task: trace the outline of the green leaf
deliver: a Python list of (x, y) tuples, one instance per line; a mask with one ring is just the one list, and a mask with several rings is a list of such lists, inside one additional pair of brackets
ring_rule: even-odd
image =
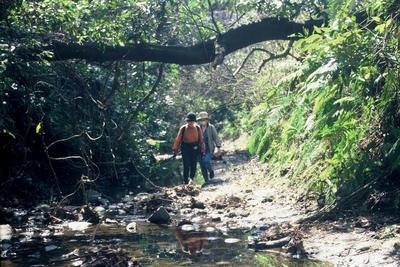
[(38, 134), (40, 131), (42, 126), (42, 122), (40, 122), (36, 127), (36, 133)]
[(372, 17), (373, 20), (379, 23), (380, 21), (381, 23), (381, 18), (377, 16)]
[(9, 135), (14, 139), (16, 139), (15, 135), (11, 132), (9, 131), (7, 131), (8, 136)]
[(321, 28), (320, 28), (316, 26), (314, 26), (314, 29), (316, 33), (321, 34), (322, 32)]

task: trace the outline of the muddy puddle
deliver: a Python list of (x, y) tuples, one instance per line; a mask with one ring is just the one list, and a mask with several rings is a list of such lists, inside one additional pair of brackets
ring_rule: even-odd
[(26, 227), (14, 227), (11, 238), (2, 240), (2, 253), (1, 266), (81, 266), (85, 261), (85, 252), (99, 245), (105, 246), (110, 245), (114, 248), (122, 248), (127, 252), (128, 256), (134, 258), (139, 265), (134, 266), (281, 266), (331, 266), (323, 263), (306, 259), (297, 259), (281, 257), (278, 252), (256, 252), (247, 248), (247, 242), (250, 232), (245, 232), (238, 230), (223, 233), (219, 231), (211, 224), (203, 224), (159, 225), (148, 222), (144, 217), (127, 215), (117, 215), (112, 219), (104, 220), (101, 224), (93, 225), (83, 222), (68, 222), (40, 227), (36, 226)]

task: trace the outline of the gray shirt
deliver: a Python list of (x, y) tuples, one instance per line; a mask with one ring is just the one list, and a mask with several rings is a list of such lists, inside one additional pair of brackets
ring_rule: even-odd
[(221, 148), (221, 143), (216, 130), (215, 126), (210, 123), (208, 123), (208, 128), (207, 126), (206, 131), (208, 139), (208, 144), (204, 144), (207, 146), (208, 145), (210, 153), (214, 153), (215, 147), (219, 148), (220, 146)]

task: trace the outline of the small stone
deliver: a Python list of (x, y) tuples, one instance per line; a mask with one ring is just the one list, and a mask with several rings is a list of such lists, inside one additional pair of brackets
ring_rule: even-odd
[(118, 221), (113, 219), (106, 218), (105, 223), (108, 224), (118, 224)]
[(149, 218), (148, 220), (151, 222), (156, 223), (162, 224), (163, 223), (168, 223), (170, 220), (170, 216), (164, 207), (159, 207)]
[(224, 240), (225, 243), (230, 244), (236, 243), (242, 241), (240, 239), (236, 238), (228, 238)]
[(83, 231), (88, 228), (91, 224), (92, 223), (86, 222), (70, 222), (67, 224), (68, 228), (69, 228), (74, 231)]
[(126, 213), (126, 211), (122, 209), (119, 209), (118, 212), (119, 215), (125, 215)]
[(194, 231), (195, 229), (195, 227), (191, 224), (185, 224), (181, 226), (182, 231)]
[(233, 218), (237, 216), (235, 212), (232, 212), (228, 214), (229, 219), (230, 218)]
[(262, 201), (262, 203), (273, 202), (274, 199), (273, 196), (269, 196), (265, 197)]
[(10, 240), (12, 236), (12, 229), (10, 225), (8, 224), (4, 224), (6, 225), (0, 225), (0, 240)]
[(126, 230), (131, 233), (136, 233), (137, 231), (137, 224), (136, 222), (132, 222), (130, 223), (126, 226)]
[(220, 222), (221, 221), (221, 217), (217, 216), (214, 216), (211, 218), (212, 222)]
[(209, 233), (215, 232), (217, 230), (213, 227), (206, 227), (205, 231)]
[(363, 252), (371, 249), (370, 248), (369, 246), (364, 246), (366, 247), (362, 247), (358, 249), (359, 252)]
[(45, 249), (46, 252), (52, 251), (59, 248), (58, 246), (52, 245), (48, 245), (50, 246), (46, 246)]
[(105, 213), (105, 208), (101, 206), (98, 206), (94, 208), (94, 210), (99, 216), (103, 216)]

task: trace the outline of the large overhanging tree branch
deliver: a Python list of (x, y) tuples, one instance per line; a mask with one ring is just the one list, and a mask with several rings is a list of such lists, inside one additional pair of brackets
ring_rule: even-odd
[(233, 29), (219, 35), (217, 39), (210, 39), (192, 46), (165, 46), (149, 44), (142, 44), (112, 47), (110, 46), (101, 46), (95, 43), (86, 44), (55, 42), (48, 49), (54, 53), (53, 60), (82, 59), (99, 62), (120, 60), (143, 61), (149, 61), (187, 65), (201, 64), (213, 62), (217, 65), (222, 62), (224, 56), (234, 52), (240, 49), (259, 42), (271, 40), (283, 40), (298, 39), (292, 35), (303, 33), (305, 29), (312, 31), (314, 26), (321, 26), (324, 20), (312, 20), (301, 23), (290, 21), (284, 18), (265, 18), (259, 21)]

